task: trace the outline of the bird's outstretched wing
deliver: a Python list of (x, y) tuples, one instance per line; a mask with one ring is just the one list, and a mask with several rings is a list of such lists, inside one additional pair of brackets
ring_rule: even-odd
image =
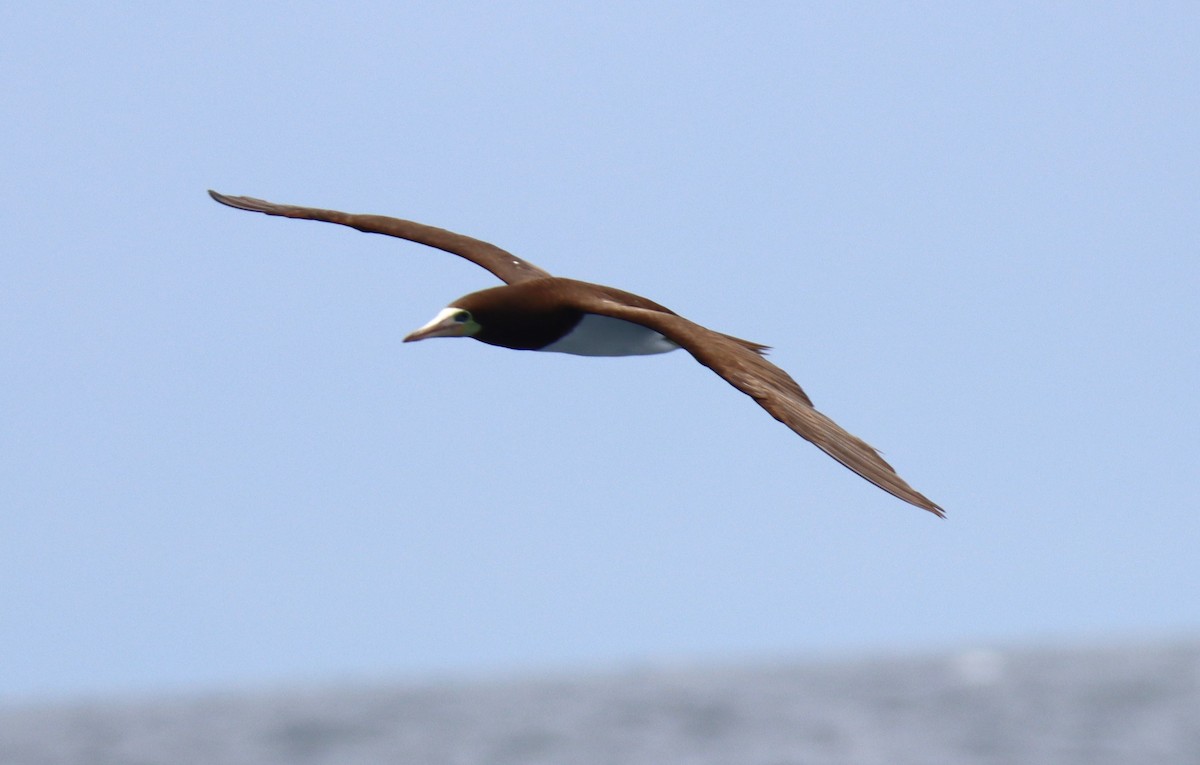
[(787, 373), (735, 339), (708, 329), (677, 315), (629, 306), (597, 296), (582, 307), (589, 312), (625, 320), (651, 328), (673, 341), (736, 388), (754, 399), (761, 407), (796, 433), (814, 444), (843, 465), (878, 487), (905, 501), (944, 518), (943, 509), (908, 485), (873, 447), (845, 430), (828, 417), (815, 409), (807, 395)]
[(443, 229), (411, 221), (381, 215), (355, 214), (316, 208), (278, 204), (246, 196), (229, 196), (210, 190), (209, 195), (218, 202), (238, 209), (291, 218), (322, 221), (348, 226), (367, 233), (383, 234), (430, 246), (459, 256), (487, 270), (508, 284), (550, 276), (547, 272), (492, 244)]

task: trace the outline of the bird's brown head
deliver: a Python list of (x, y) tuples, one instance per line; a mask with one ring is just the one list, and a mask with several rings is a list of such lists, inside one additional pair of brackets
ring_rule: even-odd
[(481, 326), (475, 319), (470, 310), (451, 305), (443, 309), (429, 322), (406, 336), (402, 342), (411, 342), (438, 337), (471, 337), (480, 331)]
[(563, 336), (578, 322), (582, 314), (577, 310), (565, 305), (554, 290), (548, 290), (534, 281), (521, 284), (496, 287), (469, 294), (458, 299), (442, 310), (430, 322), (403, 338), (406, 343), (436, 337), (470, 337), (488, 344), (523, 350), (539, 349)]

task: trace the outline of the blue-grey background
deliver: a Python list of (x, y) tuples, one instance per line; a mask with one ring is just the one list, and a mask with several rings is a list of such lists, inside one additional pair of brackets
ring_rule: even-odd
[[(0, 12), (0, 215), (0, 700), (379, 677), (910, 651), (974, 643), (1192, 634), (1200, 630), (1199, 464), (1200, 14), (1194, 4), (490, 3), (61, 3), (9, 4)], [(638, 291), (718, 330), (766, 343), (826, 413), (882, 449), (907, 479), (949, 510), (944, 522), (872, 488), (799, 439), (686, 355), (608, 360), (510, 352), (460, 340), (402, 346), (399, 339), (456, 296), (496, 283), (487, 273), (446, 254), (337, 227), (222, 209), (203, 194), (209, 188), (285, 202), (400, 215), (489, 239), (554, 272)]]

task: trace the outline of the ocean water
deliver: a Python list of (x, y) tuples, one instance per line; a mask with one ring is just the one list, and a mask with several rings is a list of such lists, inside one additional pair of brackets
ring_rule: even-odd
[(827, 765), (970, 765), (977, 764), (1200, 765), (1200, 642), (1069, 649), (967, 650), (922, 657), (709, 668), (665, 668), (573, 676), (201, 695), (53, 705), (0, 706), (0, 765), (289, 765), (322, 764), (505, 765), (517, 763), (556, 765)]

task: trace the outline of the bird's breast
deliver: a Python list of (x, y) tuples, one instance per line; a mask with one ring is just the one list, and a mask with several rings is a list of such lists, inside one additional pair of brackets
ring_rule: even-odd
[(555, 352), (586, 356), (622, 356), (658, 354), (676, 350), (679, 346), (659, 333), (641, 325), (615, 318), (593, 314), (585, 314), (578, 323), (563, 337), (539, 349), (548, 352)]

